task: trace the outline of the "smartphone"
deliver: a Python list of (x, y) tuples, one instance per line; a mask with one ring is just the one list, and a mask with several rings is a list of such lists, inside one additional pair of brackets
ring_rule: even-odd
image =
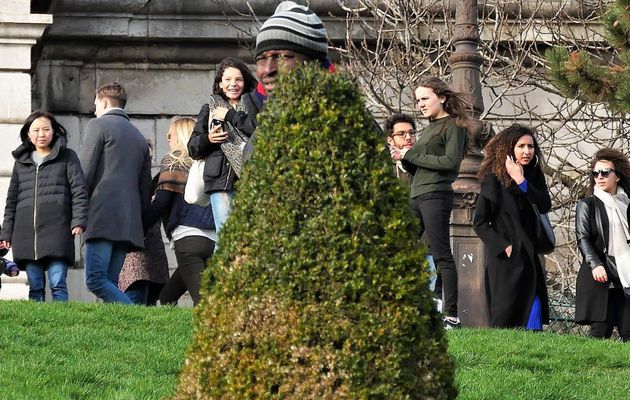
[(223, 121), (218, 119), (212, 119), (211, 123), (212, 127), (217, 126), (221, 126), (221, 127), (223, 131)]

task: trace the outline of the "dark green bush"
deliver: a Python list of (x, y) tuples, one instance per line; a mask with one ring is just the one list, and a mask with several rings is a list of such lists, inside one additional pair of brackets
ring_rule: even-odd
[(231, 399), (449, 399), (457, 397), (453, 382), (454, 367), (447, 352), (439, 315), (434, 310), (427, 284), (428, 274), (417, 236), (418, 227), (407, 206), (407, 191), (394, 176), (381, 132), (377, 130), (354, 81), (342, 73), (330, 74), (311, 64), (283, 77), (274, 99), (269, 101), (260, 115), (256, 151), (245, 168), (230, 218), (221, 233), (220, 249), (210, 263), (204, 299), (197, 310), (195, 339), (182, 374), (176, 398)]

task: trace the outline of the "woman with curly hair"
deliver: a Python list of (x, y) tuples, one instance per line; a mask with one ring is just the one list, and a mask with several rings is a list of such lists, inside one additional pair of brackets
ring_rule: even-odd
[(190, 157), (197, 160), (206, 159), (203, 174), (205, 192), (209, 193), (217, 234), (230, 213), (232, 199), (235, 193), (235, 184), (240, 173), (238, 166), (242, 163), (242, 147), (234, 145), (238, 129), (240, 141), (247, 139), (252, 135), (256, 125), (254, 117), (258, 111), (252, 92), (256, 87), (257, 81), (245, 63), (239, 60), (229, 57), (222, 60), (216, 72), (211, 95), (208, 103), (203, 105), (198, 115), (196, 124), (187, 146)]
[(628, 216), (630, 200), (627, 193), (630, 188), (630, 165), (626, 156), (618, 150), (606, 148), (597, 151), (590, 165), (589, 196), (580, 200), (576, 208), (576, 235), (578, 247), (583, 259), (576, 283), (576, 323), (591, 325), (590, 335), (599, 338), (610, 338), (615, 325), (623, 341), (630, 340), (630, 254)]
[(459, 168), (465, 153), (468, 134), (469, 114), (463, 99), (449, 88), (447, 84), (435, 77), (428, 77), (421, 80), (415, 92), (418, 108), (429, 121), (429, 125), (421, 131), (414, 146), (410, 150), (391, 148), (391, 156), (393, 160), (401, 160), (406, 170), (413, 174), (411, 189), (411, 208), (421, 221), (420, 237), (426, 231), (432, 255), (437, 268), (438, 279), (436, 283), (435, 294), (439, 299), (443, 298), (444, 328), (449, 329), (460, 327), (457, 308), (458, 292), (458, 283), (457, 272), (450, 245), (449, 224), (454, 198), (452, 184), (458, 176)]
[(535, 241), (538, 216), (533, 204), (543, 214), (551, 209), (551, 201), (541, 165), (542, 155), (533, 128), (515, 124), (496, 135), (484, 148), (484, 159), (479, 173), (481, 187), (474, 218), (474, 229), (485, 245), (485, 282), (490, 326), (504, 328), (525, 328), (531, 330), (542, 330), (543, 323), (548, 323), (548, 298), (544, 271), (539, 258)]

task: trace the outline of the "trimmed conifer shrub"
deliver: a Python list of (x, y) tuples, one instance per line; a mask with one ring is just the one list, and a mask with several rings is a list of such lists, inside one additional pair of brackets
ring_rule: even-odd
[(331, 74), (312, 64), (285, 75), (258, 119), (260, 123), (254, 154), (244, 169), (231, 215), (221, 231), (218, 253), (211, 259), (205, 282), (205, 296), (196, 312), (195, 337), (180, 378), (176, 399), (453, 399), (457, 394), (453, 381), (454, 367), (448, 354), (439, 314), (435, 311), (428, 288), (428, 271), (424, 261), (425, 251), (419, 243), (417, 222), (408, 209), (408, 191), (395, 177), (383, 137), (366, 108), (357, 84), (343, 73)]

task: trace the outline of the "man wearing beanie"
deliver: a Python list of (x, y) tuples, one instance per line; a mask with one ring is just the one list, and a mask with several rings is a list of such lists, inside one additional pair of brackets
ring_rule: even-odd
[[(256, 105), (261, 109), (265, 100), (273, 95), (273, 91), (279, 74), (290, 71), (303, 62), (316, 60), (321, 62), (322, 67), (334, 71), (334, 67), (328, 57), (328, 47), (326, 30), (320, 18), (306, 6), (299, 5), (292, 1), (284, 1), (277, 6), (274, 13), (262, 26), (256, 38), (256, 49), (255, 53), (256, 71), (259, 83), (254, 96), (260, 103)], [(244, 159), (248, 159), (252, 152), (255, 139), (255, 132), (248, 142), (244, 150)]]

